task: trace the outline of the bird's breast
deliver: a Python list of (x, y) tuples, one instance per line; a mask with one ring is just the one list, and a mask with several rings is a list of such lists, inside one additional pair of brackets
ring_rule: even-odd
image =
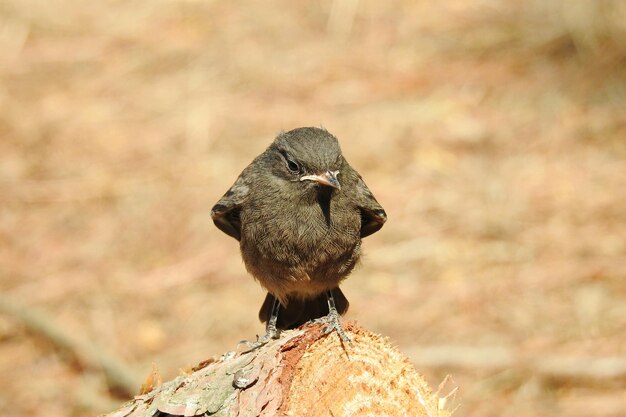
[(334, 288), (352, 271), (360, 256), (360, 214), (357, 208), (350, 205), (349, 199), (335, 195), (330, 199), (316, 198), (302, 200), (292, 199), (288, 194), (274, 193), (275, 198), (259, 198), (242, 207), (240, 218), (241, 222), (241, 237), (240, 244), (243, 259), (247, 269), (268, 291), (282, 300), (294, 297), (311, 298), (327, 290)]
[(241, 214), (242, 232), (241, 247), (244, 261), (249, 271), (261, 281), (269, 275), (299, 275), (304, 280), (318, 281), (322, 279), (341, 279), (349, 273), (358, 259), (360, 251), (360, 215), (357, 209), (353, 209), (339, 199), (332, 199), (326, 208), (316, 201), (309, 204), (272, 204), (266, 207), (260, 203), (244, 208)]

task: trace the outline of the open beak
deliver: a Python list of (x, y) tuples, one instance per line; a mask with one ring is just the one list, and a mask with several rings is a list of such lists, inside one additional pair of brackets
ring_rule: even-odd
[(337, 178), (339, 171), (328, 171), (324, 173), (319, 175), (307, 175), (300, 177), (300, 181), (309, 180), (315, 181), (319, 183), (324, 185), (329, 186), (338, 190), (342, 188)]

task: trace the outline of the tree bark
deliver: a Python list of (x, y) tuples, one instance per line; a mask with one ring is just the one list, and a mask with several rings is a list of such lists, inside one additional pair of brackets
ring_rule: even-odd
[(191, 374), (182, 376), (158, 386), (150, 392), (138, 396), (106, 417), (217, 416), (221, 417), (302, 416), (327, 417), (352, 416), (397, 416), (442, 417), (451, 415), (441, 407), (442, 402), (430, 389), (409, 361), (385, 339), (360, 327), (350, 320), (343, 325), (351, 341), (343, 344), (336, 333), (323, 335), (323, 324), (310, 324), (298, 329), (283, 332), (280, 338), (252, 352), (229, 352), (216, 359), (212, 359), (199, 364)]

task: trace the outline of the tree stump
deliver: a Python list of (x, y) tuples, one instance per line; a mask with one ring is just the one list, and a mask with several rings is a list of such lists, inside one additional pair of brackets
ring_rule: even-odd
[(323, 324), (308, 324), (299, 329), (282, 332), (281, 337), (256, 350), (249, 352), (229, 352), (216, 359), (210, 359), (200, 364), (188, 375), (184, 375), (153, 388), (150, 392), (138, 396), (107, 417), (195, 416), (238, 417), (285, 416), (339, 417), (344, 416), (403, 416), (443, 417), (451, 414), (440, 408), (439, 400), (408, 360), (385, 339), (358, 326), (355, 322), (346, 321), (344, 327), (352, 342), (343, 344), (336, 333), (323, 335)]

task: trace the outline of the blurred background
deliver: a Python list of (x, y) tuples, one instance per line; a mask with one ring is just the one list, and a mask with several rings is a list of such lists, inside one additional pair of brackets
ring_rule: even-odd
[[(236, 242), (215, 228), (208, 212), (252, 158), (263, 151), (281, 129), (322, 125), (339, 138), (345, 157), (358, 169), (390, 217), (384, 229), (365, 240), (362, 264), (343, 285), (352, 305), (348, 317), (387, 337), (414, 361), (434, 390), (447, 374), (453, 376), (441, 393), (458, 386), (459, 416), (625, 416), (626, 408), (626, 3), (618, 0), (568, 0), (503, 2), (492, 0), (389, 1), (353, 0), (235, 2), (162, 0), (85, 2), (29, 0), (2, 0), (0, 7), (0, 415), (90, 416), (116, 408), (151, 371), (153, 362), (166, 380), (202, 360), (235, 348), (237, 342), (263, 332), (256, 313), (265, 294), (245, 271)], [(110, 369), (126, 368), (117, 385)], [(105, 357), (109, 375), (93, 363)]]

